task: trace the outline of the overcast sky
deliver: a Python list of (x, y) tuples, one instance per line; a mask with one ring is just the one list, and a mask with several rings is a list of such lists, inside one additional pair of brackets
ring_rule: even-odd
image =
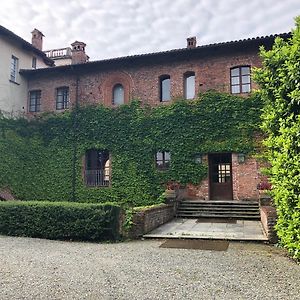
[(300, 0), (156, 0), (17, 0), (5, 0), (0, 2), (0, 24), (17, 34), (26, 40), (31, 41), (31, 32), (35, 27), (44, 33), (44, 50), (67, 47), (76, 40), (82, 41), (87, 44), (86, 51), (91, 60), (145, 53), (186, 47), (186, 37), (197, 36), (198, 45), (285, 32), (289, 31), (294, 25), (294, 17), (300, 14)]

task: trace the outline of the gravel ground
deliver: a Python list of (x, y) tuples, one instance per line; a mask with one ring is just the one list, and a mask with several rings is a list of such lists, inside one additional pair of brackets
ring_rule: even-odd
[(162, 241), (154, 240), (137, 241), (112, 244), (106, 244), (67, 242), (25, 238), (20, 238), (0, 236), (0, 299), (103, 299), (223, 299), (278, 299), (282, 300), (291, 299), (300, 299), (300, 266), (285, 256), (282, 251), (266, 245), (246, 243), (230, 243), (229, 249), (225, 252), (158, 248)]

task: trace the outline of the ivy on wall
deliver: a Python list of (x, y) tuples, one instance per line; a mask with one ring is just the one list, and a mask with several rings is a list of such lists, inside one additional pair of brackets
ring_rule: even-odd
[[(0, 187), (9, 187), (18, 198), (26, 200), (76, 201), (83, 202), (121, 202), (136, 206), (149, 205), (162, 201), (159, 197), (168, 181), (176, 181), (182, 184), (192, 183), (197, 184), (207, 176), (207, 165), (197, 164), (194, 158), (197, 153), (221, 152), (236, 152), (251, 153), (255, 150), (254, 132), (258, 130), (260, 120), (261, 100), (255, 95), (245, 98), (214, 92), (209, 92), (201, 95), (194, 101), (178, 100), (169, 105), (162, 105), (155, 108), (143, 106), (137, 101), (133, 101), (128, 105), (123, 105), (117, 108), (109, 108), (102, 106), (81, 107), (63, 114), (44, 115), (32, 120), (2, 120), (3, 133), (0, 139), (1, 160), (0, 165)], [(109, 150), (112, 157), (112, 187), (93, 188), (85, 186), (83, 180), (83, 158), (87, 149)], [(158, 150), (171, 152), (171, 165), (168, 171), (158, 171), (155, 166), (155, 154)]]

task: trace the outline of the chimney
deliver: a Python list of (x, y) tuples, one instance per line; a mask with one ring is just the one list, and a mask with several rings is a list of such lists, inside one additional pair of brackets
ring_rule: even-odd
[(196, 46), (197, 40), (196, 42), (196, 37), (190, 37), (188, 38), (187, 39), (187, 47), (188, 49), (195, 48)]
[(36, 48), (42, 51), (43, 45), (43, 38), (44, 36), (42, 32), (37, 29), (35, 29), (31, 32), (32, 34), (32, 45)]
[(85, 52), (85, 48), (86, 44), (82, 42), (76, 41), (75, 42), (71, 44), (72, 48), (72, 64), (78, 64), (87, 62), (89, 59)]

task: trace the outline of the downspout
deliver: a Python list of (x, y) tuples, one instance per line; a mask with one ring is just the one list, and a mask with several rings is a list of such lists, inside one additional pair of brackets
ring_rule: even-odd
[(76, 190), (76, 181), (77, 165), (78, 147), (78, 143), (77, 139), (78, 139), (77, 133), (78, 129), (78, 124), (77, 117), (79, 106), (79, 85), (80, 79), (78, 74), (76, 74), (76, 79), (75, 100), (75, 105), (73, 109), (72, 117), (73, 141), (73, 148), (72, 169), (72, 202), (76, 202), (77, 201)]

